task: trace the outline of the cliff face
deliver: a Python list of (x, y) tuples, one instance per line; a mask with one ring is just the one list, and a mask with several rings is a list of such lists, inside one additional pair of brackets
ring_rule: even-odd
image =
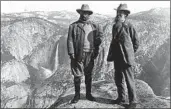
[[(39, 84), (46, 79), (53, 75), (57, 69), (59, 64), (58, 56), (58, 52), (59, 40), (62, 35), (61, 32), (65, 30), (64, 29), (58, 25), (52, 23), (44, 19), (31, 17), (31, 18), (18, 19), (13, 21), (7, 22), (4, 23), (1, 28), (2, 32), (1, 37), (1, 59), (2, 57), (1, 64), (1, 78), (2, 76), (1, 82), (3, 87), (2, 88), (3, 91), (7, 90), (7, 94), (6, 92), (2, 93), (4, 94), (2, 98), (3, 103), (1, 104), (4, 108), (4, 106), (11, 107), (22, 107), (23, 103), (25, 103), (28, 97), (36, 85)], [(15, 88), (17, 88), (18, 93), (25, 93), (23, 94), (25, 95), (19, 94), (14, 97), (9, 95), (14, 94), (15, 96)], [(17, 104), (20, 102), (21, 101), (21, 104)], [(16, 105), (11, 105), (14, 104)]]
[[(67, 52), (67, 46), (66, 42), (67, 36), (68, 26), (79, 17), (77, 13), (72, 13), (64, 11), (62, 12), (32, 12), (24, 13), (2, 14), (1, 19), (1, 75), (1, 84), (2, 92), (1, 99), (2, 103), (1, 104), (2, 107), (48, 107), (54, 103), (58, 99), (73, 87), (73, 78), (70, 69), (70, 61)], [(134, 25), (138, 33), (140, 40), (140, 47), (136, 55), (136, 60), (137, 66), (134, 67), (135, 75), (137, 78), (143, 80), (148, 83), (156, 95), (165, 96), (170, 96), (170, 86), (170, 25), (170, 16), (168, 13), (171, 9), (152, 9), (152, 10), (135, 14), (129, 17), (130, 22)], [(111, 31), (112, 33), (113, 18), (104, 15), (94, 14), (91, 18), (102, 25), (104, 33), (104, 39), (101, 45), (99, 54), (95, 62), (95, 66), (93, 70), (93, 81), (109, 81), (109, 85), (113, 83), (114, 72), (113, 63), (106, 61), (109, 47), (112, 38)], [(107, 96), (112, 98), (116, 96), (115, 92), (111, 92), (115, 95)], [(13, 90), (17, 89), (17, 93)], [(152, 106), (148, 102), (147, 105)]]
[[(170, 58), (170, 26), (169, 28), (170, 22), (169, 18), (170, 14), (170, 9), (164, 9), (158, 8), (156, 9), (151, 9), (151, 10), (147, 12), (143, 12), (139, 15), (133, 15), (133, 17), (141, 18), (135, 25), (139, 33), (141, 43), (139, 50), (136, 55), (137, 57), (137, 62), (141, 65), (142, 69), (142, 71), (138, 78), (147, 82), (152, 88), (157, 95), (162, 95), (164, 96), (168, 94), (169, 97), (168, 91), (171, 89), (167, 86), (170, 85), (170, 66), (169, 68), (170, 62), (169, 64)], [(138, 19), (134, 20), (137, 21)]]

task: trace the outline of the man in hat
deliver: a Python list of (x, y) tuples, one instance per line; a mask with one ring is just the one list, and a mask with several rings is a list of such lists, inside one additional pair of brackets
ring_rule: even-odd
[(115, 101), (115, 103), (121, 104), (125, 104), (126, 103), (125, 100), (126, 100), (125, 95), (125, 89), (123, 80), (125, 79), (126, 85), (127, 85), (129, 102), (129, 106), (135, 106), (137, 102), (135, 85), (134, 74), (132, 67), (135, 63), (134, 56), (134, 54), (137, 50), (139, 46), (139, 40), (135, 29), (132, 24), (131, 24), (127, 21), (127, 17), (130, 13), (130, 10), (128, 10), (127, 5), (128, 4), (120, 4), (118, 8), (117, 9), (117, 14), (115, 20), (115, 24), (113, 25), (112, 34), (113, 38), (110, 46), (108, 55), (107, 60), (108, 61), (114, 61), (115, 75), (115, 82), (117, 87), (118, 97)]
[(74, 97), (71, 101), (71, 103), (75, 103), (79, 101), (80, 97), (80, 90), (81, 78), (84, 73), (85, 77), (86, 93), (86, 98), (89, 100), (93, 101), (96, 99), (92, 96), (91, 92), (92, 78), (92, 70), (94, 66), (94, 58), (95, 60), (98, 55), (99, 49), (100, 43), (101, 45), (103, 33), (102, 32), (102, 28), (98, 25), (89, 20), (90, 15), (94, 14), (93, 13), (89, 8), (89, 5), (85, 4), (83, 4), (81, 8), (76, 10), (80, 15), (80, 16), (79, 20), (71, 24), (70, 23), (68, 34), (67, 43), (68, 53), (70, 57), (71, 61), (71, 69), (72, 73), (74, 76), (75, 96)]

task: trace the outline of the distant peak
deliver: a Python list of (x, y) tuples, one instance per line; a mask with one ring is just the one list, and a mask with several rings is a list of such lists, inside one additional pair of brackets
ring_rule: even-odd
[(154, 12), (155, 13), (163, 11), (170, 9), (168, 8), (156, 7), (158, 8), (153, 8), (148, 11), (150, 12)]
[(160, 7), (156, 7), (158, 8), (154, 8), (150, 9), (150, 12), (158, 12), (162, 10), (162, 8)]

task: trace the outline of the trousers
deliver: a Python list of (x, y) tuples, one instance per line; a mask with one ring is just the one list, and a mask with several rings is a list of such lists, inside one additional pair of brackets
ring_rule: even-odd
[(90, 75), (91, 77), (92, 73), (92, 72), (94, 65), (93, 52), (83, 52), (83, 53), (81, 61), (73, 60), (71, 60), (71, 69), (72, 73), (74, 76), (75, 77), (80, 77), (84, 75), (87, 76), (85, 75)]
[(81, 78), (81, 76), (85, 75), (85, 84), (91, 83), (92, 79), (92, 72), (94, 65), (93, 52), (83, 52), (82, 59), (81, 61), (71, 60), (71, 69), (72, 73), (74, 76), (74, 83), (77, 83), (77, 81), (79, 82)]
[(127, 86), (128, 92), (129, 103), (130, 102), (137, 102), (136, 93), (135, 83), (134, 74), (132, 67), (132, 66), (125, 64), (125, 66), (122, 62), (121, 64), (118, 60), (118, 62), (114, 62), (115, 74), (115, 81), (117, 88), (118, 94), (118, 98), (122, 99), (126, 99), (126, 91), (124, 82), (124, 78)]

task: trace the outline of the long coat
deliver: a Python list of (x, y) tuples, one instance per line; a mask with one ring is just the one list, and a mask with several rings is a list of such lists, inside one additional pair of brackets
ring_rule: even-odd
[[(75, 55), (75, 59), (78, 61), (80, 61), (82, 58), (83, 48), (84, 44), (85, 32), (83, 28), (83, 23), (79, 20), (69, 25), (69, 28), (67, 42), (68, 54), (71, 55), (69, 54), (73, 54)], [(93, 37), (90, 38), (93, 38), (88, 40), (92, 40), (93, 40), (93, 45), (94, 52), (98, 52), (99, 48), (100, 43), (101, 45), (103, 34), (101, 26), (90, 21), (87, 23), (91, 24), (93, 31), (92, 30), (93, 34)], [(92, 42), (92, 41), (89, 41), (91, 42)]]
[(111, 42), (108, 54), (107, 61), (112, 61), (121, 63), (130, 65), (134, 65), (135, 63), (135, 58), (134, 54), (137, 50), (139, 46), (139, 41), (136, 31), (132, 25), (128, 22), (123, 22), (125, 23), (116, 23), (113, 25), (112, 32), (112, 42)]

